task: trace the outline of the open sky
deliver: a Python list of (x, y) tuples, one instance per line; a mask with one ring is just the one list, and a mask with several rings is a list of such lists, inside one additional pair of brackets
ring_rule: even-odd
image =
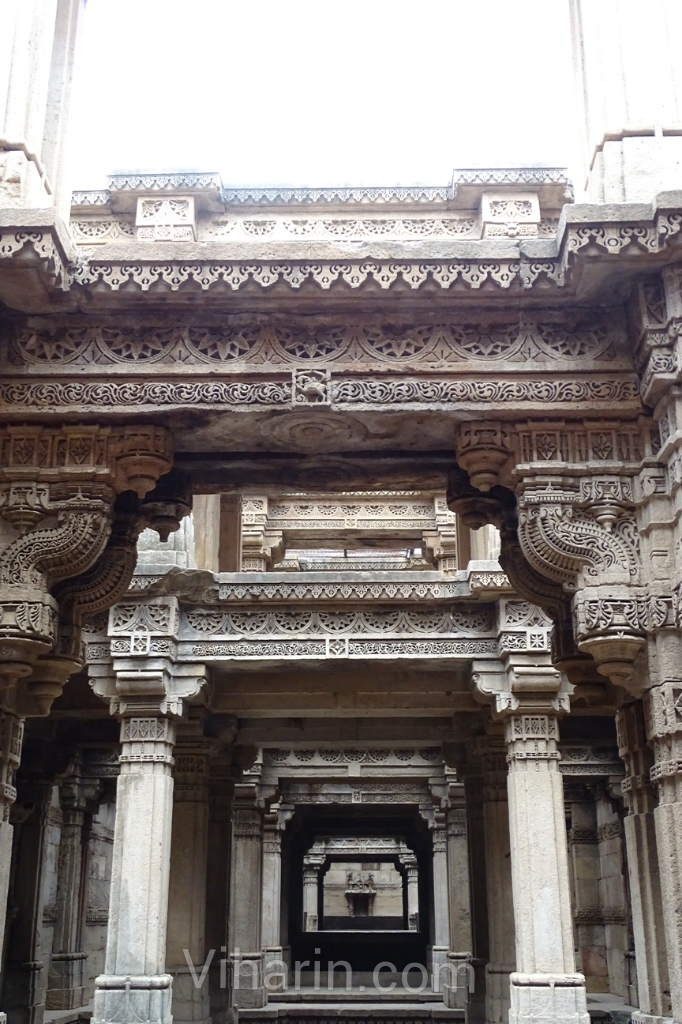
[(298, 186), (361, 184), (447, 184), (455, 166), (571, 165), (575, 138), (568, 0), (308, 0), (88, 0), (77, 59), (71, 142), (75, 188), (102, 188), (107, 173), (128, 170), (220, 170), (225, 185)]

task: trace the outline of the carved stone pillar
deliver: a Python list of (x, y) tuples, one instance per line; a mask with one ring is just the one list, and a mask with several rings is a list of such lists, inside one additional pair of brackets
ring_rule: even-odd
[(446, 815), (448, 850), (448, 871), (450, 902), (450, 947), (453, 952), (459, 951), (461, 955), (470, 956), (472, 947), (471, 930), (470, 889), (467, 828), (463, 794), (458, 793), (459, 799), (457, 805), (449, 807)]
[(257, 786), (252, 783), (235, 785), (233, 817), (230, 892), (229, 950), (232, 971), (232, 1005), (237, 1008), (263, 1007), (267, 1000), (263, 977), (262, 922), (263, 811), (258, 801)]
[(171, 976), (165, 972), (165, 958), (172, 809), (172, 756), (176, 726), (172, 718), (153, 712), (153, 707), (130, 704), (131, 713), (121, 723), (121, 770), (117, 790), (117, 805), (105, 973), (97, 978), (93, 1018), (98, 1024), (113, 1020), (138, 1019), (171, 1023)]
[(510, 851), (508, 794), (504, 739), (501, 727), (490, 725), (488, 734), (475, 742), (474, 756), (481, 764), (482, 776), (483, 819), (485, 838), (485, 871), (487, 890), (489, 960), (486, 966), (486, 1024), (506, 1024), (509, 1011), (509, 977), (515, 966), (514, 921)]
[(400, 860), (406, 870), (407, 902), (407, 915), (408, 919), (407, 924), (408, 930), (417, 932), (419, 929), (419, 880), (418, 863), (416, 857), (412, 854), (404, 854), (400, 856)]
[(293, 813), (293, 808), (274, 804), (264, 819), (263, 860), (263, 873), (262, 940), (267, 992), (283, 991), (286, 986), (286, 973), (283, 960), (282, 929), (281, 913), (282, 909), (282, 833)]
[(658, 862), (654, 815), (656, 792), (650, 778), (654, 752), (648, 746), (642, 701), (637, 701), (620, 708), (616, 717), (620, 755), (626, 766), (627, 775), (621, 786), (628, 811), (624, 821), (624, 828), (630, 884), (630, 898), (635, 947), (639, 1009), (633, 1016), (641, 1024), (652, 1024), (652, 1018), (667, 1017), (671, 1012), (665, 932), (661, 927), (664, 916)]
[(433, 894), (433, 944), (431, 950), (431, 966), (433, 978), (438, 978), (438, 987), (442, 987), (446, 973), (444, 969), (447, 964), (448, 953), (450, 949), (450, 921), (449, 917), (450, 901), (448, 870), (448, 848), (446, 824), (443, 813), (436, 812), (435, 827), (431, 829), (433, 857), (432, 862)]
[(62, 810), (62, 825), (59, 852), (56, 912), (46, 1003), (47, 1008), (56, 1010), (77, 1008), (86, 1004), (84, 993), (86, 952), (82, 948), (82, 932), (84, 908), (84, 831), (86, 819), (95, 809), (102, 790), (100, 780), (82, 777), (80, 758), (76, 758), (71, 775), (60, 786), (60, 803)]
[(323, 864), (323, 859), (312, 855), (307, 855), (303, 862), (303, 930), (309, 932), (318, 930), (319, 881), (320, 871)]
[[(197, 695), (206, 675), (204, 666), (174, 665), (168, 657), (150, 655), (151, 639), (143, 636), (140, 644), (132, 647), (142, 653), (113, 659), (115, 676), (96, 679), (95, 690), (102, 696), (110, 696), (112, 711), (121, 717), (121, 769), (117, 789), (117, 804), (105, 972), (96, 979), (93, 1020), (98, 1024), (114, 1020), (140, 1020), (170, 1024), (172, 980), (165, 967), (171, 840), (173, 783), (172, 770), (177, 718), (182, 714), (184, 699)], [(156, 647), (171, 650), (172, 644), (158, 642)], [(172, 633), (172, 624), (164, 626)]]
[(508, 754), (509, 827), (510, 831), (517, 967), (510, 980), (510, 1024), (538, 1020), (588, 1024), (584, 977), (575, 971), (562, 779), (558, 769), (558, 722), (556, 713), (519, 712), (506, 717), (505, 732)]
[(210, 750), (216, 745), (202, 736), (202, 716), (197, 716), (179, 727), (175, 751), (173, 804), (166, 955), (167, 968), (173, 979), (173, 1020), (179, 1024), (211, 1024), (208, 971), (201, 986), (195, 985), (187, 956), (196, 976), (202, 976), (206, 955), (205, 938), (208, 820), (208, 766)]

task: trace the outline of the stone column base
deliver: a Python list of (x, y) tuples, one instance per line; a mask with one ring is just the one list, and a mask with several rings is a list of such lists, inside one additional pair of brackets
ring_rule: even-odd
[(87, 954), (83, 952), (51, 954), (48, 987), (46, 999), (46, 1008), (50, 1010), (72, 1009), (82, 1007), (86, 1001), (84, 997), (83, 974)]
[(586, 1008), (586, 993), (584, 976), (580, 974), (542, 974), (526, 975), (515, 972), (510, 975), (510, 1001), (509, 1024), (577, 1024), (589, 1024), (590, 1019)]
[(448, 947), (435, 945), (430, 947), (430, 954), (432, 981), (434, 990), (438, 991), (442, 989), (447, 977), (447, 967)]
[(273, 946), (264, 948), (264, 986), (267, 994), (271, 994), (286, 991), (288, 979), (288, 972), (287, 965), (284, 959), (284, 949), (280, 946)]
[(92, 1024), (110, 1024), (116, 1022), (144, 1021), (148, 1024), (172, 1024), (171, 1002), (172, 998), (172, 979), (169, 974), (154, 976), (109, 976), (103, 975), (96, 978)]
[[(471, 957), (466, 954), (462, 954), (450, 952), (447, 958), (447, 971), (442, 972), (440, 990), (442, 990), (444, 1003), (448, 1008), (466, 1009), (469, 1001), (469, 993), (475, 990), (474, 968), (471, 963)], [(438, 991), (435, 985), (434, 978), (434, 990)]]
[(195, 984), (194, 978), (188, 966), (172, 968), (173, 986), (173, 994), (172, 1011), (174, 1024), (212, 1024), (210, 1009), (209, 988), (209, 974), (207, 970), (201, 983), (203, 965), (196, 965), (195, 974), (198, 984)]
[(632, 1014), (632, 1024), (673, 1024), (673, 1018), (671, 1017), (661, 1016), (645, 1013), (639, 1010), (635, 1010)]
[(230, 957), (231, 972), (232, 1006), (238, 1009), (245, 1009), (260, 1008), (266, 1005), (267, 997), (263, 981), (263, 953), (246, 953)]
[(29, 961), (22, 963), (8, 963), (5, 969), (3, 992), (3, 999), (12, 1016), (15, 1016), (14, 1010), (22, 1011), (22, 1019), (28, 1019), (30, 1012), (35, 1013), (38, 1007), (44, 1004), (45, 992), (42, 961)]
[(486, 965), (485, 970), (486, 995), (485, 1000), (487, 1024), (507, 1024), (510, 1004), (509, 983), (510, 976), (514, 969), (514, 965), (490, 962)]

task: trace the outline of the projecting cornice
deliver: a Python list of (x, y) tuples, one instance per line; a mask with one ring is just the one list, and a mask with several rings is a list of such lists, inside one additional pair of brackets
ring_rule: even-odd
[[(203, 227), (193, 220), (196, 195), (186, 196), (187, 210), (177, 212), (178, 226), (165, 226), (163, 206), (180, 200), (151, 199), (137, 216), (137, 234), (125, 221), (74, 219), (73, 247), (47, 211), (5, 211), (0, 224), (0, 295), (11, 307), (33, 312), (53, 309), (60, 293), (59, 304), (106, 309), (162, 297), (180, 305), (201, 295), (219, 304), (229, 295), (260, 296), (259, 309), (286, 308), (287, 297), (343, 300), (365, 294), (376, 303), (383, 293), (421, 296), (432, 305), (452, 294), (494, 302), (514, 294), (546, 302), (603, 297), (606, 283), (612, 296), (636, 273), (650, 271), (673, 258), (682, 244), (682, 192), (661, 193), (655, 204), (565, 205), (556, 219), (556, 237), (545, 237), (536, 193), (516, 193), (508, 188), (501, 196), (483, 195), (477, 217), (479, 237), (466, 237), (468, 219), (444, 201), (426, 217), (414, 215), (416, 204), (405, 204), (387, 220), (385, 209), (369, 201), (360, 219), (329, 219), (329, 212), (304, 203), (300, 218), (262, 217), (214, 220)], [(9, 287), (21, 265), (30, 264), (34, 275), (21, 288)]]

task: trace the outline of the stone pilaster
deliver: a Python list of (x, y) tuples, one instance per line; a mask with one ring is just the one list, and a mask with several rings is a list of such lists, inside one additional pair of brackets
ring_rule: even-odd
[(629, 993), (629, 966), (626, 959), (630, 944), (630, 917), (624, 872), (625, 865), (623, 827), (615, 795), (605, 784), (594, 786), (597, 818), (597, 834), (600, 870), (599, 882), (600, 902), (603, 920), (610, 992), (627, 1002)]
[(489, 961), (488, 918), (488, 891), (486, 873), (486, 848), (484, 824), (483, 781), (483, 767), (479, 758), (467, 759), (463, 771), (466, 799), (468, 845), (471, 882), (470, 893), (473, 954), (472, 965), (474, 972), (474, 991), (469, 994), (469, 1018), (472, 1024), (483, 1024), (486, 1020), (486, 966)]
[(669, 977), (671, 1004), (671, 1015), (675, 1020), (682, 1019), (682, 742), (682, 680), (667, 679), (651, 688), (644, 698), (648, 737), (654, 752), (654, 763), (649, 774), (658, 794), (658, 803), (654, 810), (654, 815)]
[(224, 1024), (228, 1017), (230, 997), (227, 965), (229, 901), (229, 883), (231, 868), (231, 829), (233, 796), (236, 774), (229, 755), (224, 753), (211, 761), (209, 765), (209, 807), (206, 908), (206, 950), (216, 949), (209, 970), (209, 993), (211, 1014), (216, 1024)]
[(232, 832), (231, 874), (230, 883), (229, 954), (231, 963), (232, 993), (232, 1005), (236, 1008), (262, 1007), (267, 1000), (264, 984), (262, 941), (261, 937), (262, 921), (263, 809), (258, 803), (257, 785), (244, 783), (235, 786)]
[(654, 813), (656, 802), (656, 791), (650, 777), (654, 754), (648, 744), (642, 701), (637, 701), (620, 708), (616, 717), (620, 755), (626, 766), (627, 774), (621, 785), (628, 812), (624, 821), (624, 829), (630, 885), (630, 899), (636, 958), (638, 1005), (637, 1019), (642, 1022), (651, 1018), (668, 1017), (671, 1011), (665, 934), (659, 923), (663, 920), (663, 907), (658, 863)]
[(84, 830), (87, 818), (91, 815), (102, 792), (100, 780), (84, 778), (80, 773), (82, 767), (77, 757), (72, 772), (59, 788), (62, 823), (59, 851), (56, 915), (46, 1001), (47, 1008), (53, 1010), (71, 1009), (83, 1006), (87, 1001), (84, 988), (87, 954), (82, 948), (84, 862)]
[(436, 812), (434, 826), (431, 830), (432, 847), (433, 911), (433, 944), (431, 948), (431, 967), (434, 978), (438, 978), (438, 988), (442, 987), (445, 979), (448, 954), (450, 949), (450, 900), (448, 870), (448, 844), (445, 817), (442, 812)]
[(482, 776), (483, 818), (485, 841), (485, 870), (487, 889), (489, 959), (485, 969), (486, 985), (486, 1024), (506, 1024), (509, 1011), (509, 977), (515, 966), (514, 921), (510, 852), (509, 817), (504, 739), (500, 727), (492, 725), (488, 735), (476, 741), (474, 754), (481, 764)]
[(449, 787), (450, 805), (446, 813), (448, 884), (449, 892), (449, 917), (450, 947), (448, 955), (448, 990), (445, 1001), (451, 1006), (465, 1008), (468, 1002), (469, 976), (472, 952), (471, 912), (468, 843), (463, 788), (461, 783), (451, 783)]
[(20, 762), (24, 725), (23, 720), (16, 714), (6, 709), (0, 709), (0, 963), (2, 960), (5, 931), (7, 900), (9, 887), (14, 827), (10, 819), (11, 809), (17, 797), (15, 777)]
[(562, 779), (558, 769), (558, 722), (556, 713), (534, 711), (510, 713), (505, 723), (508, 764), (509, 819), (516, 942), (516, 970), (510, 978), (510, 1024), (535, 1021), (588, 1024), (584, 976), (575, 972)]
[(217, 744), (203, 737), (201, 716), (197, 716), (179, 727), (175, 752), (173, 805), (166, 956), (167, 968), (173, 979), (173, 1020), (178, 1024), (211, 1024), (208, 969), (204, 971), (206, 955), (205, 940), (206, 923), (209, 755)]
[(600, 903), (599, 883), (600, 869), (595, 802), (592, 794), (583, 786), (576, 786), (565, 796), (570, 809), (571, 825), (568, 834), (569, 868), (571, 877), (578, 966), (586, 978), (586, 984), (589, 991), (598, 992), (609, 992), (609, 983), (604, 926)]
[(8, 931), (6, 960), (3, 978), (3, 998), (9, 1024), (42, 1024), (45, 1008), (45, 996), (47, 983), (42, 956), (41, 938), (44, 902), (44, 875), (46, 864), (48, 814), (52, 798), (53, 778), (34, 776), (19, 785), (19, 800), (14, 809), (20, 822), (17, 826), (13, 850), (14, 868), (12, 882), (12, 920)]

